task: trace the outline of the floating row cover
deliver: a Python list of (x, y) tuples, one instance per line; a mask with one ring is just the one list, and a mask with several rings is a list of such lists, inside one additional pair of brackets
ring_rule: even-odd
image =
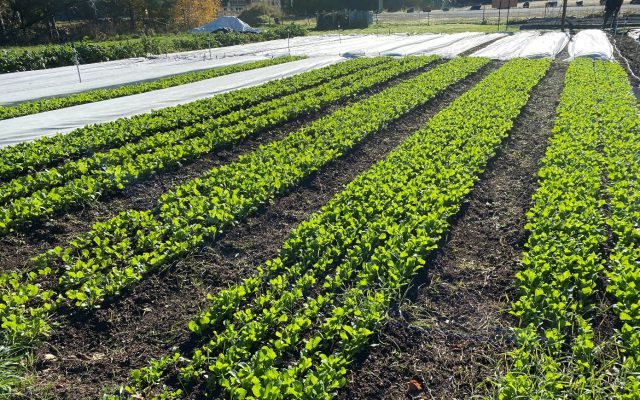
[(554, 57), (563, 50), (569, 41), (569, 34), (562, 32), (549, 32), (535, 38), (526, 44), (519, 54), (518, 57), (531, 58), (552, 58)]
[(183, 85), (91, 103), (0, 121), (0, 147), (36, 139), (42, 136), (48, 136), (57, 132), (64, 133), (86, 125), (110, 121), (120, 118), (149, 112), (152, 110), (187, 103), (221, 93), (262, 84), (269, 81), (295, 75), (336, 63), (345, 60), (337, 55), (328, 57), (317, 57), (231, 74)]
[(613, 60), (613, 48), (607, 37), (606, 33), (600, 30), (584, 30), (575, 35), (569, 44), (569, 51), (570, 59), (578, 57), (586, 57), (596, 59), (604, 59)]
[(531, 31), (521, 32), (506, 37), (490, 44), (484, 48), (475, 52), (470, 56), (475, 57), (485, 57), (494, 59), (505, 60), (518, 57), (520, 52), (526, 45), (540, 34), (539, 32)]

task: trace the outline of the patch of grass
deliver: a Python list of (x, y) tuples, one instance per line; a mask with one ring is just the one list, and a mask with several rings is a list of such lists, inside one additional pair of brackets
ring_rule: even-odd
[(24, 346), (8, 344), (2, 344), (0, 347), (0, 399), (11, 399), (16, 397), (16, 389), (24, 385), (24, 377), (27, 370), (27, 365), (30, 364), (30, 360), (25, 358), (25, 354), (29, 353)]

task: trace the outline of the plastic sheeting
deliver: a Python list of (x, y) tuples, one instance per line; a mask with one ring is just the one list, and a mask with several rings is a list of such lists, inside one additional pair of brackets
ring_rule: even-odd
[(525, 44), (524, 48), (519, 52), (519, 57), (530, 58), (553, 58), (563, 50), (569, 41), (569, 34), (561, 32), (547, 32), (542, 35), (537, 37)]
[(57, 132), (64, 133), (86, 125), (109, 121), (124, 117), (145, 113), (155, 109), (178, 105), (232, 90), (258, 85), (268, 81), (293, 75), (319, 68), (342, 61), (344, 58), (337, 56), (312, 58), (213, 78), (207, 80), (160, 90), (88, 104), (0, 121), (0, 147), (15, 144), (19, 142), (33, 140), (42, 136), (49, 136)]
[(597, 30), (585, 30), (579, 32), (574, 36), (569, 44), (568, 50), (569, 52), (569, 59), (573, 59), (577, 57), (586, 57), (596, 59), (604, 59), (613, 60), (613, 48), (606, 35), (603, 31)]

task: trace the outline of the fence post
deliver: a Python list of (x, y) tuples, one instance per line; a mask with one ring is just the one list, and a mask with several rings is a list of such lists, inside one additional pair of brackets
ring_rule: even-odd
[(74, 47), (74, 64), (76, 65), (78, 77), (79, 79), (79, 83), (82, 83), (81, 75), (79, 67), (79, 60), (77, 51)]

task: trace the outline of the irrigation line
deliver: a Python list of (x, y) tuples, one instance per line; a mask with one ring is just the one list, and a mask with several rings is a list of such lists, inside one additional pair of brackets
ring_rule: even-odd
[(620, 51), (617, 46), (615, 42), (615, 37), (611, 42), (615, 50), (618, 54), (621, 59), (623, 59), (626, 65), (628, 73), (638, 82), (640, 82), (640, 78), (634, 74), (634, 73), (631, 68), (628, 60)]

